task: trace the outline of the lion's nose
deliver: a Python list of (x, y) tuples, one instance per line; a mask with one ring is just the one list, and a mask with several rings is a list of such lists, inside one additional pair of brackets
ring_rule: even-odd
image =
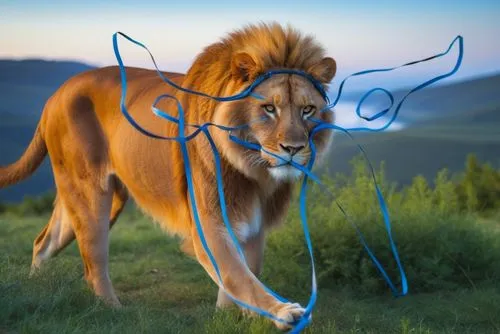
[(305, 147), (304, 145), (294, 145), (280, 144), (280, 146), (283, 151), (288, 153), (292, 156), (293, 156)]

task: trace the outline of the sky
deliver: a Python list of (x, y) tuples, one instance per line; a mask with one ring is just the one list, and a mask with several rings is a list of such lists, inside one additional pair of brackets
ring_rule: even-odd
[[(314, 35), (327, 51), (328, 55), (336, 59), (338, 67), (337, 82), (348, 74), (365, 69), (397, 66), (406, 62), (427, 57), (445, 50), (457, 35), (463, 35), (465, 48), (464, 62), (459, 72), (449, 81), (458, 80), (500, 72), (500, 1), (423, 0), (419, 1), (314, 1), (310, 0), (266, 1), (255, 0), (243, 1), (151, 1), (113, 0), (105, 1), (88, 0), (79, 2), (58, 0), (44, 1), (0, 0), (0, 58), (32, 58), (76, 60), (99, 66), (116, 65), (111, 39), (114, 32), (121, 31), (146, 44), (154, 54), (162, 70), (185, 72), (202, 48), (216, 41), (227, 33), (246, 24), (272, 20), (285, 24), (289, 23), (306, 34)], [(387, 74), (355, 79), (357, 86), (387, 81), (397, 86), (414, 85), (450, 70), (456, 62), (456, 49), (447, 56), (432, 62)], [(151, 68), (152, 64), (143, 50), (122, 42), (120, 48), (126, 65)]]

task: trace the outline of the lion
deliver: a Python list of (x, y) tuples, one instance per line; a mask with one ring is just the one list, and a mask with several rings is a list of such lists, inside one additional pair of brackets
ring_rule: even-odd
[[(32, 141), (18, 162), (0, 168), (0, 187), (5, 187), (25, 179), (34, 172), (48, 153), (53, 170), (57, 192), (51, 219), (34, 241), (31, 269), (33, 273), (76, 238), (84, 266), (84, 277), (98, 297), (115, 306), (120, 305), (109, 275), (108, 260), (108, 235), (129, 197), (166, 230), (181, 237), (183, 250), (196, 258), (214, 281), (219, 282), (197, 233), (190, 204), (180, 144), (174, 141), (161, 141), (145, 136), (134, 129), (120, 112), (121, 85), (119, 67), (111, 66), (84, 72), (69, 79), (47, 101)], [(129, 112), (143, 128), (167, 136), (179, 136), (178, 125), (157, 118), (150, 110), (156, 97), (166, 93), (176, 96), (185, 109), (186, 123), (197, 124), (211, 122), (228, 126), (249, 125), (232, 133), (237, 136), (261, 145), (265, 150), (255, 151), (249, 150), (230, 140), (227, 132), (214, 128), (210, 132), (220, 154), (228, 216), (246, 257), (248, 268), (240, 259), (223, 224), (217, 191), (214, 159), (208, 140), (202, 135), (187, 143), (199, 215), (208, 244), (220, 268), (225, 289), (219, 288), (216, 307), (226, 307), (234, 304), (225, 291), (241, 301), (260, 308), (291, 323), (304, 314), (304, 308), (298, 304), (282, 302), (266, 291), (257, 278), (261, 272), (266, 231), (282, 222), (289, 205), (294, 183), (302, 173), (291, 165), (283, 165), (273, 154), (303, 165), (307, 164), (311, 156), (309, 133), (315, 124), (307, 119), (312, 116), (325, 122), (333, 122), (332, 111), (320, 112), (326, 104), (320, 93), (307, 78), (293, 74), (277, 74), (254, 88), (263, 100), (252, 97), (230, 102), (220, 102), (175, 90), (163, 82), (154, 70), (127, 67), (128, 90), (125, 102)], [(217, 42), (206, 47), (195, 59), (187, 74), (164, 72), (165, 76), (179, 85), (212, 95), (227, 96), (241, 92), (259, 75), (273, 69), (294, 69), (306, 72), (327, 88), (336, 73), (336, 63), (312, 37), (303, 35), (296, 29), (273, 22), (246, 26), (230, 33)], [(325, 132), (314, 136), (314, 144), (320, 157), (331, 144), (331, 135)], [(174, 100), (162, 100), (157, 107), (177, 117)], [(279, 329), (289, 329), (292, 325), (274, 321)], [(250, 122), (263, 116), (269, 118), (264, 122)]]

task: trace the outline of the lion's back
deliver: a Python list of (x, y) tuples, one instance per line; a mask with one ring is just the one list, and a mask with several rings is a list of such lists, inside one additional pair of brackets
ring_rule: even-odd
[[(110, 89), (116, 90), (117, 89), (121, 90), (122, 79), (120, 69), (118, 66), (109, 66), (105, 67), (93, 69), (78, 74), (67, 80), (60, 89), (63, 89), (67, 86), (71, 86), (73, 91), (76, 88), (83, 88), (84, 92), (90, 89), (97, 89), (101, 91), (107, 91)], [(162, 79), (155, 70), (133, 67), (126, 67), (125, 70), (127, 87), (146, 84), (153, 85), (162, 84)], [(178, 84), (181, 84), (185, 74), (173, 72), (162, 72), (163, 75)]]
[[(81, 114), (83, 109), (92, 109), (102, 125), (113, 119), (116, 120), (116, 116), (120, 111), (120, 101), (122, 94), (122, 80), (119, 66), (109, 66), (89, 70), (78, 74), (68, 79), (47, 101), (43, 116), (47, 121), (62, 112), (66, 115), (59, 115), (65, 117), (76, 113)], [(171, 88), (164, 83), (156, 71), (147, 69), (132, 67), (125, 67), (127, 89), (126, 94), (127, 109), (134, 104), (145, 102), (151, 103), (151, 96), (158, 96), (160, 91), (164, 93)], [(181, 86), (185, 74), (170, 72), (161, 72), (167, 77)], [(82, 108), (82, 106), (90, 106), (87, 108)]]

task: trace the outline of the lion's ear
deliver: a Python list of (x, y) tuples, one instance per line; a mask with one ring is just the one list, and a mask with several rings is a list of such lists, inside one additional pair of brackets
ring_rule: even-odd
[(328, 57), (322, 59), (319, 63), (312, 66), (308, 71), (312, 75), (323, 83), (328, 83), (332, 80), (335, 75), (337, 67), (336, 68), (336, 64), (335, 59)]
[(257, 71), (257, 65), (250, 55), (246, 53), (239, 53), (234, 55), (232, 61), (231, 68), (233, 76), (245, 82), (249, 80), (254, 77)]

